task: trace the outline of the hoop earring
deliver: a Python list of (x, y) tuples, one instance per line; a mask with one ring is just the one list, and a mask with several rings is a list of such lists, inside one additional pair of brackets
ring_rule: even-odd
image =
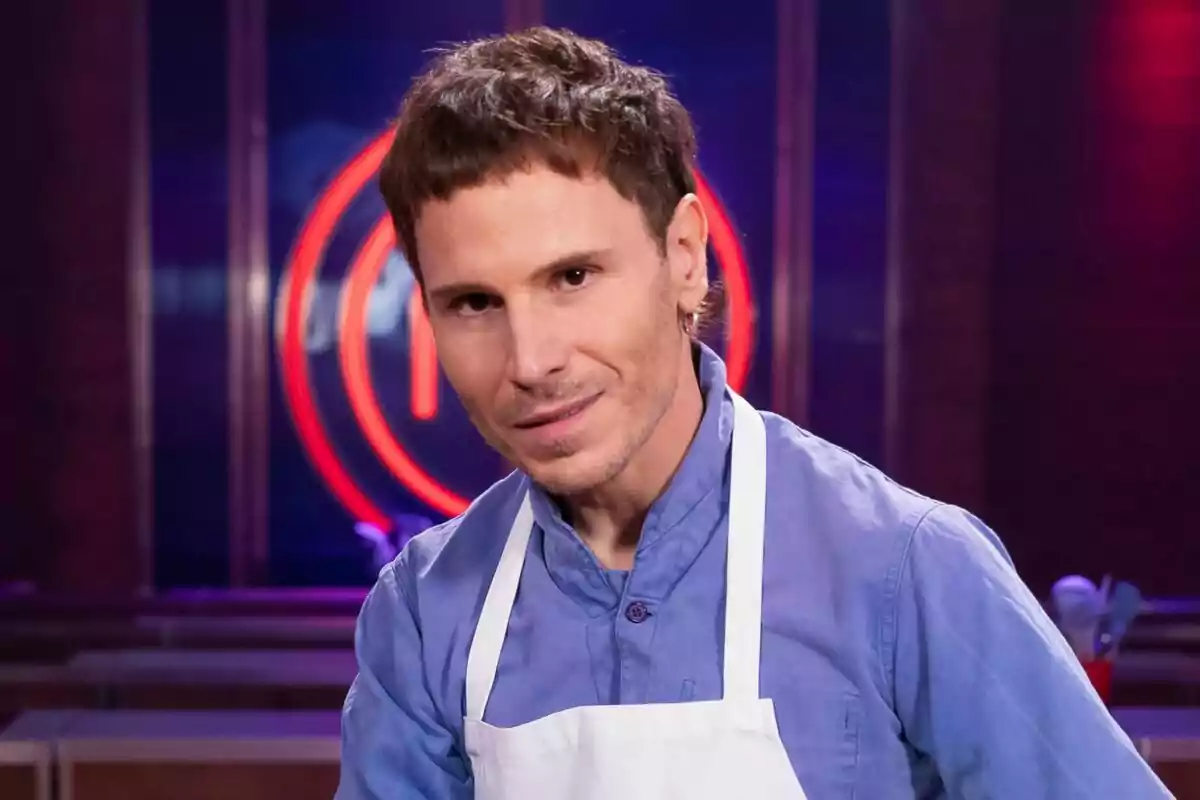
[(694, 337), (698, 328), (701, 315), (699, 311), (688, 313), (680, 313), (680, 326), (684, 333), (690, 337)]

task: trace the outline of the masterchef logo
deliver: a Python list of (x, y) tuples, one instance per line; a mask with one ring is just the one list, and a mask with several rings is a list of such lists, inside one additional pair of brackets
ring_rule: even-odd
[[(402, 303), (407, 326), (408, 393), (406, 418), (387, 420), (372, 375), (371, 351), (369, 346), (370, 310), (383, 273), (397, 260), (393, 229), (386, 215), (376, 221), (358, 247), (337, 290), (336, 328), (332, 340), (336, 347), (341, 382), (358, 431), (387, 470), (416, 497), (442, 514), (453, 517), (464, 510), (469, 502), (451, 478), (435, 479), (427, 465), (432, 451), (423, 453), (411, 445), (418, 438), (428, 444), (429, 435), (415, 436), (412, 426), (439, 427), (443, 402), (452, 402), (450, 392), (443, 399), (434, 339), (415, 282), (408, 281)], [(379, 136), (347, 163), (321, 193), (299, 233), (285, 269), (276, 305), (278, 345), (283, 391), (301, 442), (324, 483), (353, 517), (386, 530), (393, 526), (388, 514), (361, 488), (335, 447), (319, 412), (313, 389), (308, 346), (326, 253), (350, 206), (375, 175), (390, 145), (391, 132)], [(754, 335), (753, 306), (746, 260), (728, 215), (702, 176), (698, 176), (698, 193), (709, 214), (711, 239), (726, 298), (724, 346), (730, 385), (740, 391), (749, 369)], [(448, 428), (440, 452), (460, 446), (461, 432)]]

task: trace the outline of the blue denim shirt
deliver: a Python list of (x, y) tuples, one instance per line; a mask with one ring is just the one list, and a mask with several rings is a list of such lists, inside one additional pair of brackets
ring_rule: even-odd
[[(773, 699), (782, 741), (809, 800), (908, 800), (932, 798), (1002, 798), (1006, 800), (1147, 800), (1169, 796), (1104, 708), (1065, 641), (1015, 572), (999, 539), (974, 516), (906, 490), (863, 461), (773, 415), (764, 413), (768, 453), (761, 690)], [(584, 705), (665, 703), (720, 699), (729, 448), (733, 414), (719, 357), (703, 349), (699, 374), (707, 405), (699, 430), (675, 478), (649, 512), (630, 573), (607, 572), (540, 490), (516, 472), (482, 495), (464, 515), (417, 536), (381, 575), (362, 609), (356, 640), (360, 672), (344, 704), (341, 800), (472, 797), (471, 774), (463, 743), (464, 684), (467, 650), (510, 524), (525, 491), (531, 490), (536, 523), (485, 721), (498, 726), (516, 726), (561, 710)], [(634, 603), (643, 604), (650, 614), (624, 613)]]

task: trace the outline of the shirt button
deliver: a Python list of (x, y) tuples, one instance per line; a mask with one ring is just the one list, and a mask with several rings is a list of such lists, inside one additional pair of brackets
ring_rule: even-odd
[(625, 616), (631, 623), (639, 624), (645, 621), (650, 615), (649, 609), (644, 602), (636, 601), (629, 604), (625, 610)]

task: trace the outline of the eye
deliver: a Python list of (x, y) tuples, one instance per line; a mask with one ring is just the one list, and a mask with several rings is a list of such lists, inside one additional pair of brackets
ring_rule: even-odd
[(563, 288), (574, 289), (580, 288), (586, 284), (593, 273), (591, 269), (584, 267), (575, 267), (566, 269), (558, 273), (557, 279)]
[(497, 299), (484, 293), (474, 292), (454, 298), (448, 305), (450, 311), (461, 316), (477, 316), (484, 313), (496, 305)]

